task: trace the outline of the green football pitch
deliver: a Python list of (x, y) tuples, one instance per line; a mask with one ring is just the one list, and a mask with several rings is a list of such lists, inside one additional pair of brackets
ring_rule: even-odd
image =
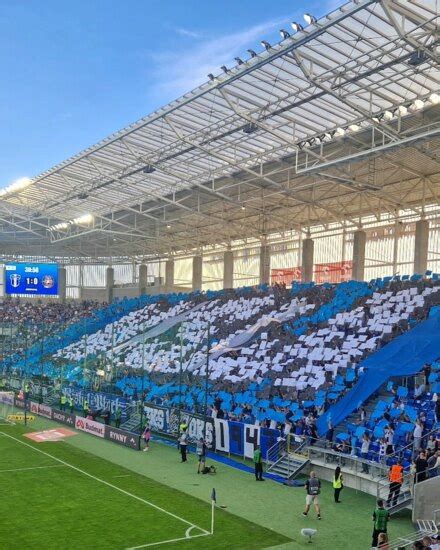
[[(57, 427), (54, 422), (38, 419), (30, 426), (0, 425), (0, 479), (2, 495), (0, 499), (0, 549), (45, 549), (60, 548), (97, 549), (119, 549), (159, 547), (222, 549), (297, 548), (310, 546), (300, 533), (302, 527), (312, 527), (318, 530), (312, 547), (323, 549), (369, 548), (371, 528), (371, 512), (374, 506), (374, 498), (346, 489), (341, 507), (332, 505), (329, 484), (324, 484), (322, 497), (323, 519), (320, 523), (314, 517), (304, 518), (300, 515), (304, 504), (304, 489), (290, 488), (271, 481), (255, 483), (252, 474), (217, 463), (218, 475), (196, 475), (196, 458), (190, 455), (188, 463), (181, 464), (175, 449), (153, 440), (150, 452), (143, 454), (82, 433), (62, 441), (38, 443), (24, 437), (24, 433)], [(407, 515), (394, 519), (390, 527), (392, 538), (413, 530)], [(215, 529), (211, 535), (211, 512), (210, 495), (214, 486), (219, 500), (215, 512)]]

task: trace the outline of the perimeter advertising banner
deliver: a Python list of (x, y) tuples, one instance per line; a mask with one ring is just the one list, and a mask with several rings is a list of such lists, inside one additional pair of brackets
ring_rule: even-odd
[(58, 295), (58, 264), (53, 264), (37, 263), (33, 264), (25, 263), (9, 263), (5, 265), (4, 277), (5, 285), (5, 294), (10, 295), (21, 294), (19, 295), (50, 296)]
[(85, 432), (89, 433), (98, 437), (105, 438), (105, 425), (99, 422), (87, 419), (88, 418), (78, 417), (78, 415), (75, 419), (75, 428)]
[(74, 427), (75, 425), (75, 416), (74, 414), (68, 413), (54, 409), (52, 409), (52, 420), (64, 424)]
[(139, 450), (139, 436), (130, 432), (107, 425), (105, 428), (105, 439), (109, 440), (115, 443), (137, 450)]

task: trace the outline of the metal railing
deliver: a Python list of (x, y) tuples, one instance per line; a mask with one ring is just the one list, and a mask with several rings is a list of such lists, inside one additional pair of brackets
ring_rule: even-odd
[(417, 522), (418, 530), (409, 534), (390, 541), (388, 544), (390, 550), (397, 550), (401, 548), (406, 548), (415, 542), (424, 538), (425, 537), (437, 537), (440, 533), (439, 527), (440, 523), (439, 522), (440, 510), (436, 510), (434, 513), (434, 520), (418, 520)]
[(403, 475), (402, 482), (400, 486), (398, 496), (391, 494), (390, 487), (391, 481), (387, 478), (389, 477), (378, 480), (377, 485), (377, 490), (376, 495), (377, 499), (382, 499), (386, 504), (386, 508), (392, 509), (404, 502), (412, 500), (414, 478), (414, 474), (411, 473)]

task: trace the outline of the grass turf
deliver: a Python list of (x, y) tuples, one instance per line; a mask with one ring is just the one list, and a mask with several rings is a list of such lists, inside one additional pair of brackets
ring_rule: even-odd
[(167, 544), (167, 546), (195, 548), (226, 548), (237, 549), (264, 548), (288, 542), (288, 538), (222, 510), (217, 510), (214, 536), (197, 536), (210, 529), (210, 505), (200, 500), (63, 442), (35, 443), (22, 436), (30, 429), (22, 426), (0, 426), (0, 481), (3, 489), (0, 504), (0, 549), (47, 549), (63, 547), (87, 549), (131, 548), (185, 537), (187, 530), (192, 538)]
[[(81, 459), (80, 467), (87, 470), (87, 460), (99, 467), (99, 463), (104, 460), (105, 465), (121, 467), (118, 475), (131, 476), (126, 478), (109, 478), (110, 482), (124, 488), (132, 476), (132, 481), (141, 480), (146, 483), (156, 482), (160, 487), (164, 498), (163, 507), (191, 520), (187, 512), (197, 505), (203, 508), (203, 520), (193, 522), (205, 529), (209, 529), (210, 501), (211, 488), (215, 485), (219, 505), (225, 505), (229, 514), (224, 514), (228, 518), (234, 518), (235, 522), (224, 524), (220, 521), (221, 509), (216, 516), (216, 533), (214, 537), (204, 537), (169, 545), (181, 548), (251, 548), (274, 547), (278, 550), (311, 547), (300, 533), (302, 527), (312, 527), (318, 530), (312, 546), (318, 550), (338, 550), (370, 548), (372, 527), (371, 514), (375, 506), (375, 497), (345, 487), (342, 493), (343, 505), (333, 504), (333, 491), (330, 484), (324, 481), (320, 498), (324, 520), (318, 522), (312, 510), (308, 518), (302, 517), (305, 497), (303, 488), (290, 488), (271, 481), (256, 484), (253, 475), (218, 463), (216, 476), (196, 475), (197, 459), (190, 453), (188, 463), (181, 464), (177, 449), (153, 440), (148, 453), (137, 452), (90, 435), (80, 433), (62, 443), (34, 444), (38, 448), (52, 453), (59, 448), (68, 456), (88, 457)], [(96, 530), (98, 538), (102, 529), (113, 531), (112, 521), (106, 521), (105, 506), (95, 502), (93, 490), (85, 495), (80, 507), (89, 510), (98, 507), (97, 520), (101, 526)], [(408, 511), (403, 511), (392, 518), (389, 529), (391, 539), (410, 533), (413, 529)], [(55, 428), (57, 423), (38, 417), (26, 431)], [(143, 519), (147, 516), (142, 512), (138, 519), (144, 539), (134, 545), (146, 544), (149, 526)], [(33, 509), (29, 498), (22, 498), (26, 512)], [(175, 509), (168, 504), (173, 503), (174, 493), (179, 495), (180, 503)], [(80, 548), (88, 548), (80, 542), (85, 540), (85, 532), (75, 541)], [(2, 526), (0, 521), (0, 549), (19, 546), (2, 546), (3, 536)], [(5, 459), (0, 447), (0, 469), (5, 468)], [(264, 529), (265, 536), (261, 538), (259, 530), (253, 530), (256, 524)], [(123, 548), (127, 546), (110, 543), (106, 548)], [(11, 503), (8, 499), (9, 504), (5, 505), (9, 519)], [(0, 427), (0, 431), (11, 433), (10, 428)], [(278, 534), (285, 535), (284, 543), (280, 542)], [(23, 433), (23, 427), (12, 427), (19, 432)], [(187, 529), (182, 522), (179, 533)], [(18, 503), (14, 500), (13, 505), (15, 514)], [(164, 540), (178, 536), (169, 534)], [(38, 479), (44, 483), (44, 473)], [(229, 537), (229, 529), (233, 532), (234, 537)], [(63, 499), (57, 491), (57, 500)], [(41, 548), (42, 544), (35, 546), (29, 548)], [(93, 548), (99, 548), (94, 541)], [(169, 487), (178, 492), (168, 491)], [(56, 522), (56, 514), (51, 517)], [(85, 520), (83, 530), (88, 525)], [(3, 488), (5, 482), (0, 478)]]

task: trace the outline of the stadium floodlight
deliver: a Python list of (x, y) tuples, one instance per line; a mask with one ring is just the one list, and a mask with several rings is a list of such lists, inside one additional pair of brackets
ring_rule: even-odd
[(292, 22), (291, 25), (292, 29), (296, 32), (303, 31), (303, 26), (300, 24), (296, 22)]
[(343, 128), (339, 127), (336, 130), (334, 135), (337, 137), (343, 137), (345, 134), (345, 130)]
[(215, 80), (215, 78), (213, 74), (211, 73), (210, 73), (207, 75), (210, 81), (211, 81)]
[(27, 188), (32, 182), (31, 178), (26, 177), (22, 177), (14, 181), (8, 186), (5, 188), (0, 190), (0, 197), (4, 197), (4, 196), (13, 194), (14, 193), (19, 192)]
[(440, 103), (440, 95), (436, 93), (432, 93), (429, 97), (429, 101), (431, 104), (436, 105)]
[(228, 68), (224, 65), (219, 68), (225, 73), (228, 73)]
[(410, 109), (412, 112), (417, 111), (423, 109), (425, 104), (423, 103), (425, 102), (419, 99), (417, 99), (411, 104)]
[(357, 124), (350, 124), (348, 128), (350, 131), (351, 132), (355, 133), (359, 131), (362, 128)]
[(290, 33), (283, 29), (280, 29), (280, 34), (283, 40), (285, 40), (291, 37)]
[(149, 164), (143, 168), (142, 172), (146, 174), (150, 174), (154, 172), (156, 170), (154, 166), (150, 164)]
[(317, 19), (312, 15), (308, 13), (305, 13), (303, 16), (305, 21), (306, 21), (308, 25), (312, 25), (317, 23)]
[(91, 214), (85, 214), (83, 215), (73, 219), (71, 223), (78, 225), (88, 225), (92, 223), (94, 219), (93, 215)]
[(393, 113), (391, 111), (387, 110), (386, 110), (383, 115), (383, 119), (387, 121), (391, 121), (394, 117)]
[(400, 105), (397, 110), (397, 111), (400, 116), (404, 116), (408, 114), (408, 110), (406, 106), (402, 105)]
[(251, 134), (257, 131), (258, 127), (255, 123), (251, 122), (250, 122), (243, 127), (243, 133), (247, 134)]
[(234, 60), (236, 61), (237, 65), (242, 65), (244, 63), (242, 59), (239, 57), (235, 57)]
[(248, 49), (247, 51), (250, 55), (252, 59), (253, 58), (257, 57), (257, 53), (253, 50), (252, 49)]
[(70, 223), (66, 222), (61, 222), (59, 223), (54, 225), (48, 228), (50, 230), (60, 231), (68, 229), (70, 227)]
[(268, 52), (270, 50), (272, 46), (267, 41), (263, 40), (262, 39), (261, 44)]

